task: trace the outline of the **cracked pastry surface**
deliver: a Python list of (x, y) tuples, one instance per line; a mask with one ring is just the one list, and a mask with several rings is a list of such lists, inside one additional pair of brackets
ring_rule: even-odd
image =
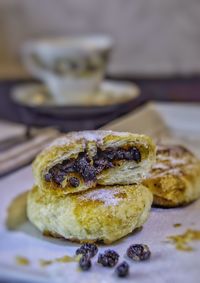
[(95, 187), (98, 185), (131, 184), (140, 182), (147, 174), (151, 167), (155, 159), (155, 146), (151, 138), (147, 136), (122, 132), (102, 131), (84, 131), (80, 132), (73, 132), (57, 139), (42, 152), (37, 157), (33, 164), (33, 171), (37, 186), (41, 189), (46, 190), (53, 189), (63, 194), (74, 193)]
[(184, 147), (179, 145), (174, 145), (170, 146), (164, 145), (159, 145), (157, 148), (157, 153), (156, 162), (153, 166), (149, 177), (142, 183), (150, 189), (154, 196), (153, 203), (156, 205), (164, 207), (174, 207), (184, 205), (189, 203), (199, 198), (200, 196), (200, 163), (199, 159), (194, 156), (194, 154)]
[(125, 236), (130, 233), (135, 229), (142, 226), (148, 217), (153, 198), (151, 193), (147, 188), (142, 185), (128, 185), (124, 186), (103, 186), (74, 194), (63, 195), (59, 194), (55, 191), (42, 191), (36, 186), (28, 193), (27, 214), (29, 219), (39, 230), (45, 234), (57, 237), (63, 237), (72, 241), (85, 242), (91, 242), (102, 241), (107, 244), (111, 243)]

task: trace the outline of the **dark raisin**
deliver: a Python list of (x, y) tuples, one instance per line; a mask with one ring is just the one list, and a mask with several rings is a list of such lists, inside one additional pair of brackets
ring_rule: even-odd
[(60, 168), (59, 170), (56, 165), (52, 167), (49, 171), (49, 172), (52, 176), (53, 177), (59, 175), (61, 171), (60, 172)]
[(78, 178), (74, 177), (70, 177), (72, 178), (69, 178), (69, 184), (73, 187), (78, 187), (80, 183)]
[(97, 157), (96, 155), (93, 159), (93, 163), (94, 167), (98, 167), (99, 165), (103, 165), (108, 161), (102, 157)]
[(109, 161), (108, 161), (105, 167), (105, 169), (112, 168), (114, 167), (113, 163)]
[(116, 160), (120, 160), (125, 159), (125, 157), (126, 151), (124, 150), (118, 150), (116, 153), (115, 158)]
[(118, 261), (119, 257), (119, 256), (115, 251), (111, 250), (106, 250), (103, 254), (99, 254), (98, 259), (98, 263), (99, 263), (106, 267), (112, 267), (116, 265)]
[(92, 181), (96, 180), (96, 172), (94, 167), (92, 166), (86, 166), (83, 170), (81, 174), (84, 180), (84, 181), (89, 182), (87, 181)]
[(59, 171), (61, 171), (63, 167), (63, 165), (61, 164), (57, 164), (56, 166), (55, 164), (55, 169)]
[(62, 165), (62, 170), (67, 173), (72, 172), (74, 172), (74, 167), (75, 161), (71, 159), (69, 160), (65, 160)]
[(76, 160), (77, 164), (77, 167), (81, 173), (82, 169), (83, 171), (83, 168), (86, 168), (84, 167), (89, 165), (89, 162), (86, 156), (83, 156), (81, 157)]
[(83, 168), (84, 168), (89, 165), (88, 159), (86, 155), (87, 154), (82, 153), (80, 154), (79, 155), (79, 156), (76, 160), (75, 165), (75, 169), (80, 172), (82, 172)]
[(82, 270), (85, 271), (90, 269), (92, 264), (91, 263), (90, 257), (89, 257), (85, 255), (84, 255), (80, 258), (79, 263), (79, 265)]
[(124, 159), (129, 160), (134, 160), (133, 155), (131, 149), (130, 151), (126, 151), (124, 154)]
[(117, 266), (116, 271), (117, 275), (120, 277), (124, 277), (128, 276), (129, 272), (129, 266), (127, 262), (125, 261), (122, 262), (122, 263)]
[(52, 175), (49, 173), (45, 174), (44, 178), (45, 176), (45, 181), (50, 182), (52, 179)]
[(90, 258), (95, 256), (96, 255), (98, 251), (98, 247), (94, 244), (90, 243), (86, 243), (84, 244), (79, 248), (76, 250), (76, 255), (80, 254), (89, 256)]
[(53, 178), (53, 180), (56, 184), (61, 185), (61, 184), (64, 180), (64, 175), (60, 172), (59, 171), (58, 175), (54, 175)]
[(106, 150), (104, 153), (104, 154), (108, 160), (113, 161), (111, 160), (116, 159), (116, 151), (114, 150)]
[(127, 256), (133, 260), (137, 261), (141, 261), (149, 259), (151, 255), (151, 253), (148, 246), (143, 244), (134, 244), (136, 245), (132, 245), (128, 248), (127, 252)]
[(94, 165), (96, 173), (97, 174), (98, 174), (104, 170), (105, 169), (112, 168), (113, 166), (113, 164), (109, 161), (103, 158), (99, 159), (94, 160)]
[(81, 174), (84, 180), (84, 181), (88, 182), (89, 181), (96, 180), (96, 176), (95, 169), (94, 167), (90, 165), (90, 161), (87, 155), (82, 153), (78, 159), (77, 159), (75, 164), (74, 167), (75, 171)]
[(57, 171), (55, 167), (56, 166), (52, 167), (50, 170), (49, 168), (49, 172), (53, 177)]
[(141, 160), (141, 155), (140, 151), (136, 148), (132, 148), (131, 151), (132, 157), (133, 155), (133, 160), (137, 161), (135, 162), (140, 162)]

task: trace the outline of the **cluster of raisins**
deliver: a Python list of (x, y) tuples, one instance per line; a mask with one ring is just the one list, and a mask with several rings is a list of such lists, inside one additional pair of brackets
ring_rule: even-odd
[(90, 258), (95, 256), (96, 255), (98, 251), (98, 247), (94, 244), (90, 243), (86, 243), (84, 244), (79, 248), (76, 250), (76, 255), (82, 254), (80, 255), (86, 255), (90, 257)]
[[(96, 180), (96, 175), (100, 173), (105, 169), (114, 167), (113, 161), (118, 160), (126, 160), (130, 161), (133, 160), (137, 162), (141, 162), (141, 152), (136, 148), (134, 147), (127, 150), (121, 148), (115, 149), (108, 148), (104, 151), (97, 149), (97, 154), (93, 158), (93, 160), (90, 159), (86, 152), (82, 152), (78, 155), (77, 159), (69, 159), (65, 160), (61, 163), (54, 165), (44, 176), (45, 181), (49, 182), (53, 181), (60, 186), (68, 173), (73, 173), (75, 172), (81, 175), (85, 182), (94, 181)], [(78, 187), (80, 183), (79, 179), (75, 177), (71, 177), (69, 180), (69, 185), (74, 188)]]
[(81, 257), (79, 261), (79, 267), (84, 271), (89, 270), (91, 267), (92, 266), (91, 259), (93, 257), (97, 254), (98, 250), (98, 247), (94, 244), (90, 243), (86, 243), (81, 246), (81, 247), (76, 250), (76, 255), (81, 255)]
[[(91, 258), (93, 258), (98, 252), (98, 247), (94, 244), (90, 243), (86, 243), (76, 250), (76, 255), (81, 255), (81, 257), (79, 261), (79, 266), (81, 270), (85, 271), (90, 269), (92, 265)], [(135, 261), (143, 261), (149, 259), (151, 255), (151, 253), (148, 246), (143, 244), (134, 244), (136, 245), (131, 245), (127, 250), (126, 255), (131, 259)], [(105, 267), (113, 267), (117, 265), (119, 259), (119, 255), (116, 251), (109, 249), (104, 251), (104, 253), (99, 253), (97, 263), (98, 263)], [(117, 266), (115, 271), (118, 277), (124, 277), (128, 276), (129, 272), (129, 264), (125, 261), (123, 261)]]

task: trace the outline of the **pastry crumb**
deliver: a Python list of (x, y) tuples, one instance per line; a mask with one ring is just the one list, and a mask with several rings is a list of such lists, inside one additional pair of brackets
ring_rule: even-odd
[(177, 250), (186, 251), (194, 251), (194, 249), (190, 244), (191, 242), (196, 241), (200, 241), (200, 230), (196, 230), (188, 229), (183, 234), (175, 235), (167, 237), (167, 238), (170, 242), (170, 243), (174, 244)]
[(78, 262), (80, 257), (78, 256), (73, 256), (73, 257), (65, 255), (65, 256), (55, 259), (55, 262), (67, 263), (68, 262)]
[(177, 228), (182, 226), (182, 224), (180, 223), (176, 223), (172, 225), (174, 226), (173, 227)]
[(29, 265), (30, 263), (29, 259), (25, 258), (27, 257), (20, 256), (16, 256), (15, 259), (17, 264), (20, 265)]
[(54, 262), (51, 260), (46, 260), (40, 259), (39, 262), (40, 266), (44, 267), (52, 264)]
[(53, 260), (48, 260), (40, 259), (39, 262), (40, 266), (45, 267), (57, 262), (58, 263), (63, 263), (78, 262), (81, 256), (80, 255), (76, 256), (72, 256), (74, 257), (66, 255), (64, 256), (59, 258), (51, 259)]

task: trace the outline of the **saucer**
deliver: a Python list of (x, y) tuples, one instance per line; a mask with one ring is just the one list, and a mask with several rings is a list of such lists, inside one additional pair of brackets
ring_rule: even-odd
[(47, 87), (42, 84), (28, 84), (16, 87), (13, 91), (12, 97), (17, 103), (31, 107), (52, 107), (52, 106), (56, 107), (83, 106), (81, 107), (90, 106), (105, 106), (115, 104), (124, 103), (135, 98), (140, 94), (140, 90), (135, 84), (122, 82), (109, 81), (105, 81), (100, 85), (100, 89), (95, 92), (91, 94), (84, 94), (78, 103), (76, 102), (68, 104), (67, 102), (62, 104), (54, 100), (48, 91)]
[(94, 129), (99, 127), (121, 115), (130, 111), (141, 103), (141, 99), (140, 90), (137, 85), (131, 83), (106, 80), (102, 82), (99, 90), (92, 94), (84, 95), (83, 96), (79, 103), (69, 104), (61, 104), (53, 100), (52, 97), (48, 91), (47, 87), (42, 84), (25, 84), (14, 88), (11, 96), (14, 103), (18, 106), (21, 117), (23, 123), (33, 126), (50, 126), (54, 125), (59, 127), (64, 130)]
[(61, 104), (55, 101), (48, 91), (47, 87), (42, 84), (29, 84), (18, 86), (14, 89), (12, 95), (12, 99), (19, 105), (30, 108), (34, 109), (41, 113), (60, 115), (78, 115), (82, 114), (87, 116), (90, 114), (101, 114), (112, 111), (116, 110), (121, 104), (125, 104), (132, 100), (136, 98), (140, 95), (140, 90), (135, 84), (123, 82), (108, 81), (104, 81), (101, 85), (99, 90), (92, 94), (85, 94), (79, 102), (80, 103), (68, 104)]

